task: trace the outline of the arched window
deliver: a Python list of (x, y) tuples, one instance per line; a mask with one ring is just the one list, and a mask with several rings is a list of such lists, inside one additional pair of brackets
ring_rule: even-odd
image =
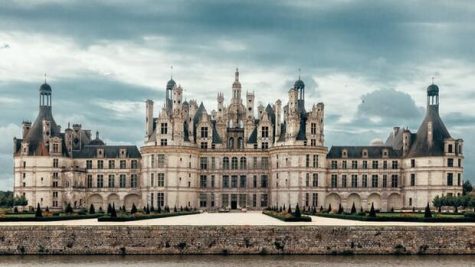
[(233, 157), (232, 159), (231, 168), (234, 169), (238, 169), (238, 161), (237, 157)]
[(245, 157), (241, 157), (240, 160), (240, 169), (247, 169), (247, 164), (246, 159)]
[(230, 138), (229, 139), (228, 144), (228, 148), (231, 149), (235, 148), (234, 147), (234, 138), (232, 137)]
[(228, 157), (224, 157), (223, 160), (223, 169), (229, 169), (229, 159)]
[(238, 139), (238, 149), (243, 149), (244, 148), (243, 139), (244, 138), (240, 137)]

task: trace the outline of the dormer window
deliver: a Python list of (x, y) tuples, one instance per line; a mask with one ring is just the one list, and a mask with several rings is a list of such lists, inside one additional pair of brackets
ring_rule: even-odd
[(161, 131), (161, 134), (167, 134), (167, 123), (161, 123), (161, 129), (160, 127)]
[(201, 138), (208, 138), (208, 127), (201, 127)]
[(126, 157), (126, 149), (120, 149), (120, 157)]
[(342, 156), (343, 158), (347, 158), (348, 157), (348, 153), (346, 149), (342, 151)]
[(368, 158), (368, 152), (365, 148), (362, 152), (362, 156), (366, 158), (367, 156)]

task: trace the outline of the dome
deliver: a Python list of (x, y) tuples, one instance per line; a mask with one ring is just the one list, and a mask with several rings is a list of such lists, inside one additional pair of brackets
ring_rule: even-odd
[(168, 90), (172, 90), (176, 84), (176, 82), (172, 79), (170, 79), (167, 83), (166, 89)]
[(40, 92), (51, 92), (52, 90), (50, 86), (50, 85), (45, 82), (45, 83), (40, 86)]
[(305, 85), (303, 81), (299, 78), (294, 84), (294, 88), (299, 89), (304, 89), (305, 87)]
[(93, 146), (104, 146), (105, 144), (99, 137), (99, 132), (96, 132), (96, 138), (89, 143), (88, 145)]
[(370, 142), (370, 146), (383, 146), (384, 144), (383, 140), (379, 139), (380, 138), (376, 138), (374, 139)]
[(439, 87), (437, 85), (433, 84), (431, 84), (431, 85), (427, 87), (427, 94), (430, 96), (438, 95), (439, 93)]

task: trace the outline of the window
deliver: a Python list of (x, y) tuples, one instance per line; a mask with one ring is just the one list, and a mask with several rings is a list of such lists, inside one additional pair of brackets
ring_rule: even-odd
[(341, 186), (343, 187), (347, 187), (347, 175), (342, 175), (341, 180)]
[(246, 159), (245, 157), (241, 157), (240, 160), (240, 169), (247, 169)]
[(309, 203), (310, 199), (309, 201), (310, 196), (309, 198), (309, 193), (305, 193), (305, 207), (308, 207), (309, 205)]
[(201, 127), (201, 138), (208, 138), (208, 127)]
[(357, 169), (358, 168), (358, 164), (357, 161), (352, 161), (352, 169)]
[(377, 188), (378, 186), (378, 175), (372, 175), (372, 186), (373, 188)]
[(240, 187), (242, 188), (246, 188), (247, 184), (247, 180), (245, 175), (241, 175), (240, 178)]
[(331, 161), (331, 169), (337, 169), (337, 162), (338, 161), (335, 160)]
[(234, 140), (231, 136), (231, 138), (229, 138), (228, 143), (228, 147), (229, 149), (233, 149), (234, 147)]
[(158, 181), (156, 182), (159, 184), (156, 184), (160, 187), (164, 187), (164, 183), (165, 179), (164, 178), (164, 173), (158, 173), (157, 176)]
[(415, 181), (416, 177), (415, 174), (411, 174), (410, 179), (410, 186), (415, 186)]
[(52, 186), (53, 187), (55, 188), (58, 187), (58, 181), (53, 181)]
[(257, 196), (258, 195), (254, 194), (252, 196), (253, 207), (257, 207)]
[(167, 146), (167, 139), (161, 139), (160, 141), (160, 145), (163, 146)]
[(226, 175), (222, 177), (222, 187), (225, 188), (229, 188), (229, 176)]
[(462, 182), (461, 179), (462, 181), (461, 176), (461, 175), (462, 174), (458, 173), (458, 177), (457, 184), (459, 186), (461, 186)]
[(58, 153), (59, 151), (59, 146), (56, 142), (54, 145), (53, 143), (53, 153)]
[(364, 169), (368, 169), (368, 162), (367, 161), (363, 161), (362, 168)]
[(392, 169), (398, 169), (398, 161), (392, 161)]
[(411, 168), (415, 168), (415, 159), (411, 159)]
[(412, 206), (412, 198), (409, 198), (409, 206)]
[(257, 188), (257, 177), (255, 174), (253, 177), (253, 187), (256, 188)]
[(387, 175), (383, 175), (383, 182), (382, 187), (385, 188), (387, 187)]
[(229, 159), (228, 157), (224, 157), (223, 160), (223, 169), (229, 169)]
[(447, 186), (453, 186), (453, 173), (448, 173), (447, 176)]
[(126, 186), (126, 176), (125, 174), (121, 174), (119, 177), (119, 184), (120, 188), (125, 188)]
[(120, 160), (120, 169), (126, 169), (126, 160)]
[(214, 193), (211, 193), (210, 196), (210, 206), (213, 207), (215, 206), (215, 197)]
[(314, 187), (318, 187), (318, 174), (316, 173), (313, 174), (312, 185)]
[(200, 207), (206, 207), (207, 205), (207, 198), (206, 194), (202, 193), (201, 193), (199, 197), (200, 201)]
[(268, 161), (268, 157), (262, 157), (261, 160), (261, 165), (262, 169), (268, 169), (269, 167)]
[(237, 188), (238, 184), (238, 176), (234, 175), (232, 176), (231, 177), (231, 188)]
[(316, 123), (311, 123), (311, 135), (316, 135)]
[(245, 194), (240, 194), (239, 197), (239, 207), (244, 208), (247, 206), (247, 195)]
[(351, 186), (352, 188), (356, 188), (358, 185), (358, 176), (356, 175), (352, 175), (351, 180)]
[(368, 177), (367, 175), (363, 175), (362, 178), (362, 187), (364, 187), (364, 188), (368, 187)]
[(346, 161), (342, 161), (342, 169), (347, 169), (347, 161), (345, 160)]
[(163, 207), (165, 202), (164, 201), (164, 194), (163, 192), (159, 192), (158, 194), (157, 192), (157, 204), (159, 207)]
[(398, 175), (392, 175), (391, 178), (391, 187), (394, 188), (398, 187)]
[(97, 163), (97, 168), (99, 169), (103, 169), (103, 160), (98, 160)]
[(253, 168), (256, 169), (257, 169), (258, 162), (257, 157), (254, 157), (253, 160)]
[(453, 146), (454, 145), (450, 144), (448, 146), (448, 153), (453, 153)]
[(53, 168), (58, 168), (59, 164), (59, 163), (58, 159), (53, 159)]
[(115, 179), (114, 175), (109, 175), (108, 182), (108, 187), (110, 188), (114, 188), (115, 186)]
[(131, 163), (131, 169), (137, 169), (138, 167), (138, 161), (136, 160), (132, 160)]
[(267, 207), (268, 203), (268, 195), (266, 194), (261, 194), (261, 203), (260, 203), (261, 205), (259, 206), (263, 207)]
[(158, 154), (157, 156), (158, 168), (162, 168), (165, 167), (165, 155), (163, 154)]
[(308, 169), (310, 166), (310, 155), (306, 155), (306, 165), (305, 165)]
[(167, 123), (161, 123), (160, 133), (163, 134), (167, 134)]
[(383, 169), (387, 169), (388, 167), (387, 161), (383, 161)]
[(239, 149), (243, 149), (244, 147), (243, 138), (241, 137), (238, 138), (238, 144), (237, 142), (238, 148)]
[[(155, 186), (154, 173), (151, 173), (150, 180), (150, 186), (153, 187)], [(152, 196), (153, 198), (153, 195)], [(153, 204), (153, 201), (152, 202)]]
[(214, 188), (215, 186), (215, 177), (213, 174), (211, 177), (211, 188)]
[(268, 184), (268, 179), (267, 175), (262, 175), (261, 178), (261, 188), (267, 188)]
[(447, 161), (448, 167), (454, 167), (454, 159), (453, 158), (449, 158)]
[(308, 172), (306, 175), (305, 186), (308, 187), (310, 186), (310, 175)]
[(136, 174), (132, 174), (131, 177), (131, 188), (136, 188), (137, 186), (137, 176)]
[(200, 148), (203, 149), (207, 149), (208, 147), (208, 142), (201, 142), (200, 144)]
[(207, 162), (207, 157), (200, 157), (200, 169), (203, 170), (207, 170), (208, 160)]
[(268, 138), (269, 136), (269, 128), (267, 126), (263, 126), (262, 129), (262, 138)]
[(103, 188), (103, 175), (97, 175), (97, 188)]
[(232, 160), (231, 165), (231, 169), (235, 170), (238, 169), (238, 161), (237, 157), (233, 157)]
[(318, 205), (318, 193), (312, 193), (312, 207), (317, 207)]
[(200, 178), (200, 188), (206, 188), (207, 186), (207, 176), (205, 175), (201, 175)]
[(93, 186), (93, 180), (92, 175), (88, 175), (87, 178), (87, 186), (88, 188), (92, 188)]
[(372, 161), (372, 168), (374, 169), (378, 169), (379, 167), (378, 161)]
[(211, 157), (211, 168), (212, 170), (216, 169), (216, 161), (215, 157)]
[(92, 169), (92, 160), (87, 160), (86, 163), (86, 169)]
[(108, 165), (109, 169), (114, 169), (115, 167), (115, 161), (113, 160), (109, 160), (108, 164), (109, 166)]
[(316, 139), (311, 139), (311, 146), (316, 146)]
[(262, 149), (268, 149), (268, 142), (262, 142)]
[(337, 186), (337, 175), (332, 175), (331, 178), (331, 186), (332, 188), (336, 188)]
[(318, 155), (313, 155), (313, 168), (318, 168)]
[(227, 194), (223, 194), (221, 195), (222, 203), (222, 207), (227, 208), (229, 205), (229, 195)]

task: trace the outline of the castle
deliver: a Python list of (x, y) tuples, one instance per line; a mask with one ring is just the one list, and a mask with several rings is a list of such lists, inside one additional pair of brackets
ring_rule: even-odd
[(324, 123), (324, 103), (305, 106), (305, 83), (299, 78), (288, 92), (287, 104), (278, 99), (273, 104), (255, 106), (255, 94), (247, 92), (244, 99), (238, 71), (236, 69), (230, 102), (226, 104), (222, 92), (217, 97), (217, 110), (208, 111), (202, 103), (183, 101), (183, 88), (172, 79), (167, 83), (164, 105), (155, 118), (153, 100), (146, 100), (145, 136), (144, 145), (139, 149), (135, 146), (107, 146), (96, 132), (95, 138), (79, 124), (69, 125), (63, 132), (52, 116), (52, 88), (45, 82), (39, 89), (39, 113), (34, 123), (23, 122), (22, 138), (14, 138), (14, 193), (18, 196), (24, 195), (31, 207), (38, 205), (52, 209), (63, 209), (69, 202), (74, 208), (87, 207), (91, 204), (104, 209), (109, 203), (130, 209), (133, 204), (139, 207), (148, 206), (190, 207), (211, 211), (221, 209), (262, 209), (273, 206), (327, 207), (350, 209), (354, 203), (357, 209), (368, 209), (372, 204), (380, 210), (423, 208), (436, 196), (461, 194), (463, 180), (463, 140), (452, 138), (439, 115), (439, 88), (433, 84), (427, 88), (427, 108), (426, 115), (417, 132), (394, 127), (386, 142), (373, 142), (368, 146), (332, 146), (329, 151), (325, 146)]

